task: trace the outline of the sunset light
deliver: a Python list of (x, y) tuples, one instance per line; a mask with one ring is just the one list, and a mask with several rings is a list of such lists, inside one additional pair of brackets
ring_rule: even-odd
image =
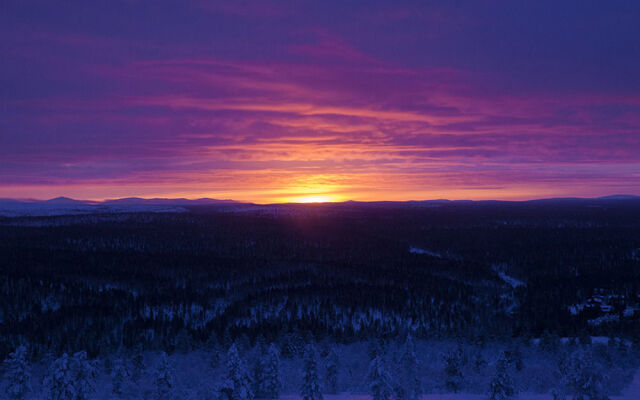
[(310, 196), (303, 196), (291, 199), (291, 202), (298, 203), (322, 203), (339, 201), (336, 196), (326, 195), (312, 195)]
[[(603, 30), (585, 28), (601, 14), (587, 7), (559, 12), (563, 19), (549, 19), (543, 30), (537, 21), (547, 20), (546, 8), (531, 2), (502, 7), (470, 3), (461, 7), (447, 2), (400, 4), (393, 2), (316, 4), (303, 2), (294, 7), (275, 2), (197, 2), (156, 7), (139, 2), (118, 2), (118, 6), (16, 2), (0, 15), (3, 56), (0, 71), (5, 87), (0, 102), (0, 197), (45, 199), (60, 196), (94, 200), (121, 197), (208, 197), (261, 203), (360, 200), (414, 200), (436, 198), (520, 200), (552, 196), (589, 197), (620, 193), (640, 194), (640, 85), (640, 57), (635, 49), (640, 32), (631, 11), (623, 13), (629, 17)], [(174, 13), (190, 23), (169, 33)], [(561, 41), (551, 33), (557, 31), (572, 33)]]
[(485, 0), (481, 1), (421, 0), (0, 0), (0, 399), (291, 400), (640, 400), (640, 1)]

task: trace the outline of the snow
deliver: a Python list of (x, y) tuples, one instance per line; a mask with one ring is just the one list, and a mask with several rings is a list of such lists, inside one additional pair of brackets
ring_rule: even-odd
[(502, 280), (509, 285), (514, 289), (521, 286), (523, 286), (526, 284), (522, 281), (516, 278), (509, 275), (504, 272), (504, 268), (503, 266), (493, 265), (492, 267), (495, 272), (497, 273), (501, 280)]
[[(487, 400), (488, 396), (483, 394), (455, 393), (445, 393), (441, 394), (427, 394), (420, 397), (421, 400)], [(612, 400), (636, 400), (640, 399), (640, 373), (637, 373), (633, 384), (619, 396), (608, 396)], [(366, 394), (341, 393), (336, 395), (323, 395), (323, 400), (371, 400), (371, 396)], [(553, 400), (552, 394), (547, 394), (527, 393), (518, 393), (514, 398), (516, 400)], [(301, 400), (302, 396), (292, 395), (281, 395), (279, 399), (286, 400)]]
[[(175, 376), (179, 398), (190, 400), (207, 398), (215, 389), (218, 383), (227, 375), (228, 369), (224, 350), (220, 349), (214, 352), (197, 350), (184, 353), (177, 352), (168, 357)], [(434, 363), (442, 359), (442, 348), (453, 345), (442, 342), (416, 342), (423, 361), (418, 368), (419, 374), (428, 377), (439, 386), (429, 385), (423, 389), (428, 393), (420, 396), (420, 400), (485, 400), (489, 397), (483, 391), (484, 383), (475, 382), (473, 392), (468, 389), (460, 393), (442, 393), (441, 380), (438, 370), (442, 367), (432, 368)], [(362, 356), (366, 346), (362, 343), (337, 347), (340, 367), (343, 371), (354, 369), (354, 375), (349, 375), (348, 382), (341, 378), (343, 389), (345, 384), (351, 386), (350, 391), (345, 391), (337, 395), (323, 394), (324, 400), (371, 400), (371, 396), (367, 394), (367, 385), (364, 377), (367, 368)], [(154, 374), (163, 355), (154, 352), (143, 355), (145, 367), (141, 381), (134, 385), (128, 378), (124, 393), (136, 393), (143, 398), (152, 398), (155, 388)], [(303, 368), (302, 360), (282, 359), (281, 371), (283, 383), (281, 399), (297, 400), (302, 398), (297, 394)], [(99, 374), (95, 381), (96, 395), (90, 398), (96, 400), (111, 400), (113, 377), (106, 372), (104, 364), (100, 361)], [(640, 399), (640, 369), (634, 373), (633, 382), (618, 394), (610, 396), (611, 400), (623, 400)], [(40, 383), (49, 368), (39, 363), (33, 366), (36, 371), (33, 381), (33, 391), (26, 397), (30, 400), (41, 400), (42, 387)], [(535, 393), (527, 390), (516, 395), (513, 400), (553, 400), (550, 393)], [(491, 364), (494, 355), (502, 349), (501, 345), (494, 344), (484, 349), (487, 361)], [(533, 363), (526, 362), (524, 373), (533, 374), (540, 370)], [(248, 350), (242, 354), (242, 359), (250, 363), (255, 352)], [(215, 367), (210, 365), (212, 354), (218, 354), (220, 358)], [(594, 337), (594, 343), (603, 343), (608, 338)], [(533, 353), (529, 356), (533, 362), (537, 356)], [(2, 391), (4, 382), (0, 382), (0, 394)], [(320, 362), (321, 372), (325, 368)], [(112, 366), (117, 367), (117, 359)], [(541, 369), (547, 367), (540, 364)], [(121, 398), (136, 398), (125, 396)]]
[[(488, 396), (483, 394), (455, 393), (445, 393), (441, 394), (429, 394), (420, 396), (420, 400), (487, 400)], [(631, 386), (624, 391), (622, 395), (616, 396), (608, 396), (612, 400), (636, 400), (640, 399), (640, 373), (637, 373), (634, 381)], [(371, 396), (366, 394), (341, 393), (336, 395), (323, 395), (323, 400), (371, 400)], [(514, 398), (516, 400), (553, 400), (552, 394), (525, 393), (518, 393)], [(281, 395), (280, 400), (301, 400), (303, 397), (296, 395)]]
[(514, 288), (516, 288), (520, 286), (524, 286), (524, 282), (517, 279), (502, 272), (498, 272), (499, 277), (506, 283), (508, 284)]
[(591, 326), (598, 326), (606, 323), (619, 321), (619, 315), (608, 314), (592, 319), (588, 320), (587, 323)]
[[(607, 345), (611, 337), (603, 336), (590, 336), (590, 340), (592, 345), (598, 344), (603, 345)], [(564, 345), (568, 344), (572, 340), (578, 339), (576, 337), (561, 337), (559, 342)], [(534, 345), (540, 345), (540, 338), (535, 338), (530, 341)], [(631, 342), (627, 340), (626, 342), (627, 346), (631, 344)]]
[(437, 252), (432, 251), (411, 246), (409, 250), (410, 253), (417, 254), (427, 255), (438, 258), (443, 258), (442, 254)]
[(636, 306), (627, 306), (623, 312), (623, 316), (626, 317), (633, 317), (636, 311), (640, 311), (640, 307)]
[(620, 316), (614, 304), (631, 301), (631, 304), (626, 305), (622, 313), (622, 318), (633, 318), (636, 312), (640, 310), (640, 305), (635, 302), (632, 298), (628, 300), (624, 294), (606, 293), (604, 289), (595, 289), (596, 293), (582, 302), (568, 306), (569, 312), (573, 315), (578, 315), (584, 311), (597, 312), (601, 314), (595, 318), (590, 319), (588, 323), (593, 326), (597, 326), (606, 323), (620, 320)]
[(136, 204), (122, 205), (116, 204), (86, 203), (74, 201), (19, 202), (2, 200), (0, 203), (0, 216), (8, 217), (53, 216), (71, 215), (94, 214), (109, 213), (107, 214), (120, 213), (148, 212), (159, 213), (166, 213), (183, 212), (187, 211), (184, 207), (178, 206)]
[(623, 391), (621, 396), (611, 396), (611, 400), (635, 400), (640, 399), (640, 369), (638, 369), (635, 374), (633, 380), (629, 386), (625, 389)]
[(573, 305), (568, 307), (571, 314), (571, 315), (575, 316), (579, 314), (585, 307), (585, 306), (581, 304), (576, 304), (578, 305)]

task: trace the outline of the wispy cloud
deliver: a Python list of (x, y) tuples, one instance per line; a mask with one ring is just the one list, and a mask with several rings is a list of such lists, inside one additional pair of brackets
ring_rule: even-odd
[[(551, 195), (594, 195), (615, 192), (639, 192), (640, 180), (640, 96), (615, 82), (607, 73), (591, 75), (594, 82), (567, 75), (567, 82), (557, 81), (557, 74), (572, 63), (566, 56), (550, 57), (559, 45), (548, 41), (530, 48), (540, 57), (537, 63), (509, 40), (475, 32), (487, 24), (464, 7), (458, 11), (445, 5), (395, 7), (376, 3), (366, 10), (331, 3), (319, 14), (311, 2), (299, 5), (276, 3), (201, 2), (193, 8), (167, 2), (168, 9), (194, 23), (189, 27), (170, 26), (174, 35), (168, 38), (152, 20), (129, 21), (123, 14), (103, 12), (94, 25), (60, 25), (40, 14), (27, 24), (17, 18), (2, 26), (2, 47), (11, 57), (0, 63), (2, 89), (0, 104), (0, 196), (30, 197), (61, 194), (100, 198), (124, 195), (163, 195), (231, 197), (244, 200), (275, 201), (295, 197), (296, 193), (337, 193), (341, 199), (397, 199), (441, 197), (524, 198)], [(611, 55), (603, 61), (633, 88), (639, 76)], [(169, 11), (123, 2), (133, 17), (146, 12), (166, 22)], [(526, 64), (527, 77), (516, 68), (524, 61), (535, 62), (537, 70)], [(620, 60), (640, 67), (640, 57), (623, 56)], [(458, 57), (462, 49), (485, 53)], [(579, 47), (573, 67), (581, 71)], [(608, 41), (628, 32), (619, 27)], [(587, 60), (584, 69), (593, 72), (597, 65)], [(495, 29), (516, 31), (500, 22)], [(346, 23), (357, 14), (357, 28)], [(522, 56), (518, 61), (506, 60), (509, 54)], [(523, 33), (533, 34), (533, 27), (524, 26)], [(505, 46), (503, 58), (494, 47)]]

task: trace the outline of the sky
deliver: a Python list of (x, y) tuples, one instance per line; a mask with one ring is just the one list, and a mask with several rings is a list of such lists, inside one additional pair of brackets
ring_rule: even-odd
[(263, 203), (293, 201), (464, 199), (494, 199), (517, 200), (550, 197), (589, 197), (640, 192), (640, 1), (480, 1), (291, 1), (119, 0), (91, 1), (2, 0), (0, 12), (0, 197), (45, 199), (60, 196), (97, 200), (124, 197), (206, 197)]

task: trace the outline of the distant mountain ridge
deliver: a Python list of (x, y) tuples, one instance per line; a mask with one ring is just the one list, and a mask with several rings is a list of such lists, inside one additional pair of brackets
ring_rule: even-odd
[(640, 201), (640, 196), (619, 194), (594, 198), (551, 198), (520, 201), (486, 200), (451, 200), (443, 199), (399, 201), (349, 201), (330, 203), (287, 203), (257, 204), (224, 199), (201, 198), (197, 199), (177, 198), (146, 198), (132, 197), (106, 200), (102, 201), (84, 200), (78, 200), (66, 197), (58, 197), (47, 200), (0, 198), (0, 216), (10, 217), (29, 216), (44, 216), (105, 213), (158, 212), (185, 212), (190, 210), (186, 207), (215, 207), (222, 210), (237, 211), (299, 209), (303, 207), (312, 207), (320, 205), (343, 207), (387, 208), (394, 207), (436, 207), (467, 204), (480, 206), (494, 204), (547, 204), (551, 203), (566, 204), (573, 202), (580, 204), (598, 204), (602, 202)]
[[(47, 200), (41, 201), (42, 203), (60, 205), (81, 205), (92, 204), (96, 204), (98, 203), (94, 201), (90, 201), (76, 200), (71, 198), (65, 197), (57, 197)], [(40, 202), (36, 200), (32, 203), (37, 203)]]
[(618, 195), (614, 195), (599, 197), (596, 199), (605, 200), (631, 200), (640, 199), (640, 196), (632, 195), (620, 194), (616, 194)]
[(223, 200), (208, 198), (191, 199), (183, 198), (150, 198), (150, 199), (135, 197), (130, 197), (128, 198), (112, 199), (103, 201), (101, 204), (109, 204), (132, 205), (136, 204), (138, 205), (142, 204), (147, 205), (196, 205), (219, 204), (230, 204), (239, 203), (236, 201), (227, 199)]

